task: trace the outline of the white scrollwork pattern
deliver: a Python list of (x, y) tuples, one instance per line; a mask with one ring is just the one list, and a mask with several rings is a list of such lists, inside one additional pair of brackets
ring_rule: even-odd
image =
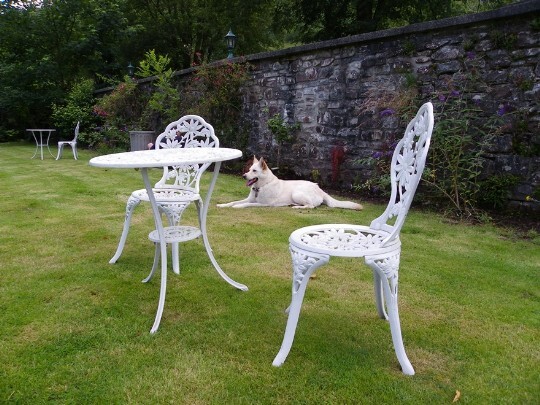
[(298, 290), (307, 273), (312, 269), (328, 262), (329, 259), (328, 256), (322, 256), (310, 254), (306, 254), (306, 252), (299, 250), (290, 247), (291, 257), (292, 257), (293, 275), (293, 291), (295, 294)]
[(381, 245), (385, 235), (383, 235), (372, 232), (362, 232), (358, 230), (339, 227), (341, 228), (326, 228), (315, 231), (304, 233), (301, 237), (302, 242), (309, 246), (335, 250), (362, 250)]
[(380, 259), (375, 259), (371, 261), (378, 271), (380, 275), (386, 279), (389, 285), (391, 294), (393, 300), (397, 300), (398, 288), (398, 278), (400, 258), (400, 253), (399, 251), (394, 254)]

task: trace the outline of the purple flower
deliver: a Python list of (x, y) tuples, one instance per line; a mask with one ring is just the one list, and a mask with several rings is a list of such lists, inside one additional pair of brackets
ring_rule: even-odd
[(390, 108), (388, 108), (386, 109), (381, 111), (380, 114), (381, 117), (393, 115), (395, 112), (396, 111)]
[(446, 96), (442, 94), (441, 93), (438, 97), (441, 102), (444, 102), (446, 100)]
[(466, 55), (468, 59), (474, 59), (476, 56), (475, 52), (471, 51), (466, 52)]
[(382, 157), (383, 156), (382, 152), (374, 152), (372, 155), (373, 158), (378, 159)]
[(497, 115), (502, 116), (506, 114), (507, 113), (512, 111), (512, 107), (508, 104), (507, 103), (499, 105), (499, 107), (497, 111)]
[(460, 95), (460, 92), (456, 90), (452, 90), (452, 92), (450, 94), (451, 96), (456, 97)]

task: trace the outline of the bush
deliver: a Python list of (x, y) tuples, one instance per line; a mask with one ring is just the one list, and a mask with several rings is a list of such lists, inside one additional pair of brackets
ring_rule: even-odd
[(480, 207), (491, 209), (505, 209), (511, 189), (519, 183), (519, 177), (511, 174), (504, 174), (502, 175), (498, 175), (492, 176), (484, 180), (479, 183), (479, 194), (478, 203)]
[(81, 127), (88, 130), (94, 127), (97, 122), (96, 118), (93, 112), (93, 106), (95, 99), (93, 95), (94, 89), (94, 82), (90, 79), (82, 79), (79, 81), (75, 82), (68, 94), (64, 105), (52, 104), (52, 118), (54, 125), (58, 128), (60, 135), (67, 136), (72, 136), (75, 127), (77, 122), (81, 121)]
[(252, 66), (247, 63), (229, 63), (216, 66), (200, 65), (184, 88), (184, 98), (182, 102), (186, 109), (187, 113), (200, 115), (214, 126), (221, 145), (234, 148), (243, 149), (248, 145), (249, 124), (241, 120), (242, 100), (241, 88), (248, 78), (248, 73)]

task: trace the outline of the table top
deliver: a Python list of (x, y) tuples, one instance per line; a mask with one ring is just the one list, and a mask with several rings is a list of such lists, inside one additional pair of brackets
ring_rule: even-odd
[(241, 157), (242, 153), (240, 150), (227, 148), (178, 148), (136, 151), (111, 154), (93, 158), (88, 162), (92, 166), (106, 168), (149, 168), (190, 164), (195, 164), (219, 162), (235, 159)]
[(50, 131), (52, 132), (57, 130), (55, 129), (26, 129), (26, 131)]

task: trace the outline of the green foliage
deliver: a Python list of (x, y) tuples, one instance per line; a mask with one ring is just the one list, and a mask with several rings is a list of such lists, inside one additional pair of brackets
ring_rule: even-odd
[(490, 39), (494, 44), (496, 48), (510, 50), (514, 50), (517, 39), (516, 34), (497, 30), (490, 31)]
[(52, 108), (52, 119), (55, 127), (59, 129), (60, 134), (64, 136), (73, 134), (72, 133), (78, 121), (81, 123), (81, 131), (89, 130), (95, 126), (96, 122), (96, 118), (93, 110), (93, 106), (95, 101), (93, 93), (94, 91), (94, 82), (89, 79), (82, 79), (79, 81), (75, 82), (66, 98), (65, 104), (61, 105), (53, 103)]
[(440, 93), (441, 104), (436, 106), (436, 124), (434, 128), (429, 156), (428, 166), (422, 179), (431, 187), (431, 199), (437, 202), (445, 201), (450, 204), (448, 212), (460, 218), (475, 218), (477, 214), (478, 200), (480, 192), (479, 180), (485, 160), (485, 153), (492, 146), (497, 127), (493, 124), (481, 124), (479, 117), (482, 112), (467, 96), (462, 89), (458, 90), (453, 89), (448, 93)]
[(509, 174), (504, 174), (502, 175), (497, 175), (491, 176), (479, 182), (478, 204), (482, 207), (501, 210), (506, 207), (508, 199), (511, 189), (515, 187), (519, 182), (520, 178), (517, 176)]
[(411, 56), (415, 53), (416, 49), (416, 46), (414, 42), (410, 40), (406, 40), (403, 46), (404, 55), (405, 54)]
[(112, 91), (99, 99), (94, 107), (94, 111), (98, 116), (102, 118), (105, 124), (113, 127), (122, 128), (127, 131), (131, 129), (139, 129), (141, 117), (146, 105), (146, 98), (141, 95), (136, 83), (130, 77), (126, 75), (123, 81), (117, 84)]
[(281, 116), (280, 114), (276, 114), (267, 120), (267, 125), (270, 131), (274, 136), (278, 144), (282, 144), (284, 142), (291, 142), (294, 138), (294, 133), (301, 128), (300, 123), (296, 122), (292, 124), (287, 123)]
[(100, 119), (101, 124), (96, 127), (95, 130), (83, 135), (81, 138), (82, 143), (92, 149), (105, 150), (109, 149), (120, 150), (128, 150), (129, 142), (129, 130), (140, 129), (141, 121), (147, 98), (141, 93), (136, 84), (130, 77), (126, 75), (123, 81), (117, 84), (111, 92), (98, 99), (93, 108), (95, 115)]
[(82, 145), (84, 145), (90, 149), (95, 150), (101, 153), (110, 153), (118, 151), (119, 152), (129, 150), (130, 143), (129, 132), (113, 126), (104, 125), (91, 131), (82, 133), (80, 134), (79, 139)]
[[(285, 142), (291, 142), (294, 138), (294, 133), (298, 131), (301, 127), (300, 123), (296, 122), (292, 124), (285, 121), (285, 119), (279, 114), (274, 114), (272, 117), (268, 118), (267, 123), (268, 128), (272, 134), (277, 144), (277, 159), (276, 163), (279, 169), (281, 162), (281, 150)], [(263, 111), (268, 113), (268, 108)]]
[(142, 121), (149, 123), (157, 121), (159, 119), (168, 123), (179, 118), (180, 98), (179, 91), (173, 84), (173, 70), (169, 67), (171, 60), (167, 55), (156, 55), (155, 50), (151, 50), (145, 53), (145, 58), (140, 63), (136, 73), (139, 76), (144, 78), (149, 77), (155, 77), (154, 81), (152, 82), (153, 88), (147, 104), (143, 112)]
[(0, 85), (1, 91), (0, 98), (0, 125), (13, 129), (35, 126), (53, 126), (51, 106), (55, 103), (58, 107), (65, 103), (66, 96), (76, 84), (84, 78), (93, 78), (96, 72), (107, 75), (117, 69), (118, 42), (124, 37), (127, 20), (121, 16), (121, 6), (126, 0), (72, 0), (68, 1), (17, 2), (17, 7), (11, 7), (0, 1)]
[(246, 82), (251, 65), (247, 63), (233, 63), (229, 62), (221, 65), (210, 65), (204, 64), (198, 67), (183, 90), (183, 105), (187, 113), (200, 115), (210, 122), (214, 128), (222, 146), (244, 149), (248, 141), (249, 123), (241, 121), (242, 99), (241, 86)]
[(128, 76), (124, 76), (124, 80), (116, 85), (112, 91), (99, 99), (94, 108), (95, 114), (101, 117), (103, 124), (99, 130), (82, 138), (82, 142), (87, 142), (88, 146), (96, 148), (127, 149), (129, 145), (129, 130), (157, 130), (162, 120), (168, 122), (179, 118), (179, 90), (172, 84), (173, 72), (169, 66), (170, 60), (167, 56), (157, 55), (154, 50), (146, 52), (144, 59), (140, 62), (136, 73), (140, 77), (153, 79), (149, 84), (144, 83), (139, 84)]
[(11, 130), (2, 130), (0, 127), (0, 142), (5, 142), (14, 141), (18, 139), (20, 135), (19, 131)]

